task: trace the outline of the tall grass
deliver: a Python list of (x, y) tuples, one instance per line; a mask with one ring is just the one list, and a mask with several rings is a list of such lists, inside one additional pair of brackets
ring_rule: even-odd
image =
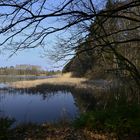
[(74, 125), (77, 128), (89, 128), (87, 129), (105, 132), (113, 132), (117, 135), (118, 139), (122, 139), (127, 135), (137, 136), (140, 140), (140, 107), (139, 96), (140, 90), (137, 88), (132, 87), (134, 88), (133, 89), (127, 85), (122, 85), (122, 86), (115, 88), (111, 88), (103, 92), (96, 98), (97, 102), (95, 108), (90, 111), (81, 114), (80, 117), (75, 120)]

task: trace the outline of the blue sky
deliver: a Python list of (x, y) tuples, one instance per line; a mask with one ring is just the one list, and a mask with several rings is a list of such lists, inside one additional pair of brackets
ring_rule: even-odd
[(42, 50), (38, 48), (37, 49), (27, 50), (25, 50), (21, 52), (19, 52), (13, 56), (9, 58), (8, 58), (10, 53), (7, 53), (7, 55), (5, 54), (1, 54), (0, 57), (0, 66), (15, 66), (17, 64), (28, 64), (39, 65), (43, 67), (41, 68), (48, 69), (53, 69), (50, 67), (52, 67), (50, 62), (49, 61), (48, 59), (48, 63), (46, 58), (42, 58), (41, 56)]
[[(36, 48), (30, 49), (26, 49), (21, 51), (17, 51), (16, 54), (12, 55), (12, 57), (8, 57), (12, 54), (12, 52), (7, 50), (2, 52), (1, 54), (0, 52), (0, 67), (13, 66), (20, 64), (25, 64), (38, 65), (42, 67), (43, 69), (48, 70), (60, 70), (64, 67), (62, 65), (63, 63), (61, 62), (57, 63), (54, 61), (50, 59), (49, 58), (46, 53), (46, 57), (44, 54), (44, 49), (42, 47), (38, 47)], [(56, 42), (55, 39), (56, 38), (55, 35), (50, 35), (52, 36), (48, 36), (47, 41), (48, 44), (44, 47), (46, 48), (51, 49), (55, 43)], [(55, 41), (52, 41), (53, 40)]]
[[(57, 69), (62, 69), (63, 65), (64, 66), (62, 62), (60, 62), (57, 64), (50, 60), (45, 57), (42, 58), (41, 56), (43, 52), (43, 49), (41, 48), (35, 48), (37, 49), (24, 50), (21, 52), (17, 52), (17, 54), (16, 54), (10, 58), (8, 58), (10, 54), (7, 50), (7, 52), (4, 52), (4, 54), (0, 54), (0, 67), (9, 66), (14, 66), (18, 64), (29, 64), (38, 65), (43, 66), (41, 67), (48, 70)], [(55, 35), (52, 35), (48, 37), (48, 40), (52, 43), (49, 43), (49, 48), (50, 48), (54, 45), (56, 41), (55, 40)], [(100, 4), (105, 0), (100, 0), (101, 3), (98, 3), (100, 1), (94, 0), (97, 5), (102, 5)], [(53, 3), (57, 4), (59, 3), (54, 3), (59, 1), (54, 0), (49, 0)], [(4, 9), (0, 9), (0, 12), (4, 11)], [(51, 23), (51, 19), (50, 21), (50, 24), (57, 24), (55, 23)], [(61, 26), (58, 22), (57, 26)], [(65, 37), (67, 36), (66, 34)], [(2, 36), (1, 39), (2, 41)], [(18, 37), (17, 38), (18, 40)], [(57, 67), (58, 66), (60, 67)]]
[[(45, 57), (41, 57), (44, 52), (43, 53), (43, 49), (38, 47), (38, 48), (33, 49), (29, 49), (21, 51), (19, 51), (11, 57), (9, 59), (10, 54), (12, 54), (13, 53), (9, 51), (5, 51), (1, 53), (3, 54), (0, 53), (0, 67), (10, 66), (14, 66), (18, 64), (25, 64), (38, 65), (42, 67), (43, 69), (52, 70), (58, 69), (62, 69), (64, 65), (63, 66), (63, 62), (56, 63), (48, 58), (47, 56)], [(46, 49), (50, 49), (53, 47), (56, 42), (56, 34), (54, 34), (49, 36), (48, 35), (46, 42), (47, 40), (47, 46), (45, 46)], [(52, 19), (46, 24), (47, 23), (42, 23), (45, 24), (47, 26), (54, 25), (61, 26), (61, 24), (55, 22), (56, 20), (57, 19)], [(7, 8), (0, 8), (0, 13), (2, 13), (8, 10)], [(0, 42), (2, 42), (4, 40), (5, 36), (1, 35), (0, 38)], [(57, 4), (59, 3), (54, 3), (59, 1), (52, 2), (54, 1), (50, 0), (50, 4), (51, 6), (53, 2), (55, 6)], [(16, 40), (20, 40), (21, 38), (20, 36), (16, 36)], [(27, 31), (30, 32), (30, 30)], [(3, 26), (2, 23), (1, 25)]]
[(48, 70), (62, 70), (63, 66), (64, 66), (64, 62), (61, 61), (57, 63), (55, 61), (51, 60), (48, 58), (44, 56), (42, 58), (43, 52), (44, 51), (40, 48), (35, 48), (37, 49), (32, 49), (26, 50), (19, 52), (11, 57), (9, 59), (9, 54), (11, 53), (5, 54), (0, 54), (0, 67), (13, 66), (20, 64), (25, 64), (38, 65), (42, 67), (43, 69)]

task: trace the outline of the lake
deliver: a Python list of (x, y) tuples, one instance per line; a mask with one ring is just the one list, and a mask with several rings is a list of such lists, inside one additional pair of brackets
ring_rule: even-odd
[(74, 119), (79, 113), (79, 110), (75, 103), (75, 101), (71, 93), (70, 92), (62, 91), (50, 92), (45, 94), (37, 93), (30, 93), (22, 91), (15, 91), (17, 90), (11, 91), (5, 90), (1, 90), (0, 93), (0, 116), (2, 117), (6, 117), (13, 118), (19, 123), (31, 122), (35, 123), (52, 122), (57, 122), (65, 120), (65, 119), (70, 120)]
[[(48, 91), (47, 89), (42, 92), (36, 91), (38, 90), (33, 91), (27, 90), (17, 90), (10, 88), (6, 87), (8, 88), (0, 88), (0, 117), (7, 117), (12, 118), (16, 120), (16, 124), (32, 122), (33, 123), (37, 123), (39, 124), (47, 122), (51, 122), (51, 123), (63, 121), (69, 121), (74, 120), (77, 116), (78, 118), (79, 113), (84, 110), (87, 105), (86, 101), (85, 100), (85, 96), (83, 99), (80, 94), (78, 95), (66, 90)], [(2, 83), (1, 87), (7, 86)]]

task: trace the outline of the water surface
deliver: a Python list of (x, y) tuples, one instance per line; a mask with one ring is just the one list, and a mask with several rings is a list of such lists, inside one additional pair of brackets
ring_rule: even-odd
[(16, 124), (25, 123), (29, 123), (29, 122), (41, 124), (42, 123), (49, 122), (53, 123), (56, 122), (65, 121), (69, 121), (74, 119), (78, 116), (80, 112), (84, 112), (94, 106), (94, 98), (92, 98), (86, 93), (87, 94), (77, 93), (73, 93), (67, 90), (63, 91), (59, 90), (60, 91), (53, 91), (47, 90), (47, 87), (39, 89), (38, 87), (34, 90), (28, 90), (30, 89), (22, 90), (16, 90), (8, 87), (8, 83), (13, 81), (30, 80), (38, 79), (43, 78), (54, 78), (51, 76), (47, 77), (45, 76), (41, 77), (35, 76), (15, 76), (17, 77), (11, 76), (0, 76), (0, 117), (6, 117), (10, 118), (15, 119), (16, 123)]
[(52, 122), (56, 122), (66, 120), (72, 120), (79, 114), (79, 110), (77, 106), (76, 105), (73, 95), (72, 96), (71, 92), (60, 91), (54, 92), (50, 92), (45, 94), (37, 93), (29, 93), (26, 91), (6, 90), (0, 90), (0, 117), (6, 117), (13, 118), (15, 119), (17, 123), (26, 123), (31, 122), (35, 123)]

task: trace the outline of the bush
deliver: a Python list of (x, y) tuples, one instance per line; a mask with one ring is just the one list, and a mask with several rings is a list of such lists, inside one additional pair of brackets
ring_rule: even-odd
[(12, 137), (12, 131), (11, 133), (10, 128), (15, 121), (13, 119), (5, 118), (0, 118), (0, 140), (6, 140), (10, 139), (11, 135)]
[(85, 127), (91, 129), (99, 131), (108, 132), (114, 132), (119, 135), (130, 134), (140, 134), (140, 105), (136, 104), (132, 104), (130, 105), (120, 105), (106, 109), (102, 109), (91, 111), (93, 112), (88, 112), (84, 114), (83, 114), (78, 118), (75, 120), (74, 125), (77, 128)]

